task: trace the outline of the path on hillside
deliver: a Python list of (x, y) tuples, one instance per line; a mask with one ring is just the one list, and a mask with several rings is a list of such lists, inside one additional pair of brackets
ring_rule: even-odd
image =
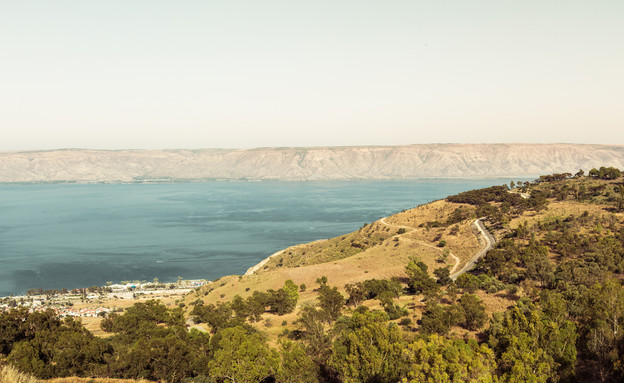
[[(398, 225), (391, 224), (386, 221), (387, 216), (378, 220), (382, 223), (387, 226), (395, 228), (400, 228), (414, 230), (414, 227)], [(449, 251), (449, 256), (455, 260), (455, 264), (450, 271), (450, 274), (453, 274), (460, 264), (460, 259)], [(444, 250), (437, 246), (432, 245), (423, 241), (413, 241), (420, 244), (434, 249), (443, 252)]]
[[(455, 264), (450, 271), (450, 278), (454, 280), (460, 275), (470, 270), (485, 253), (492, 248), (495, 243), (495, 239), (491, 235), (485, 228), (482, 222), (482, 218), (478, 218), (473, 223), (483, 237), (486, 243), (486, 245), (470, 259), (462, 269), (456, 272), (456, 270), (459, 266), (461, 261), (457, 256), (449, 252), (449, 256), (455, 260)], [(262, 267), (272, 258), (284, 253), (287, 249), (283, 249), (273, 254), (254, 266), (248, 269), (244, 275), (251, 275), (253, 274)], [(378, 221), (387, 226), (399, 229), (399, 228), (414, 230), (414, 227), (391, 224), (386, 221), (387, 217), (383, 217)], [(413, 240), (415, 242), (442, 252), (443, 249), (423, 241)]]
[[(491, 249), (492, 249), (496, 241), (492, 236), (485, 228), (482, 221), (483, 218), (479, 218), (474, 221), (473, 224), (477, 229), (479, 233), (483, 238), (485, 242), (485, 246), (480, 250), (466, 263), (462, 269), (456, 272), (456, 270), (460, 263), (460, 259), (451, 253), (448, 254), (456, 260), (454, 267), (450, 271), (450, 279), (456, 280), (461, 275), (473, 268), (477, 261)], [(387, 226), (395, 228), (414, 229), (413, 227), (391, 224), (386, 221), (387, 216), (378, 220), (382, 223)], [(426, 246), (442, 251), (441, 249), (433, 245), (418, 241), (416, 241)]]
[(209, 331), (200, 324), (196, 324), (193, 319), (194, 318), (188, 317), (185, 323), (187, 328), (189, 329), (189, 331), (194, 328), (201, 332), (207, 332)]
[(465, 264), (463, 268), (456, 273), (450, 275), (450, 279), (456, 280), (459, 276), (472, 269), (478, 260), (489, 251), (493, 247), (496, 242), (492, 235), (486, 230), (482, 222), (483, 218), (479, 218), (474, 221), (473, 224), (476, 227), (486, 243), (484, 247), (478, 252)]

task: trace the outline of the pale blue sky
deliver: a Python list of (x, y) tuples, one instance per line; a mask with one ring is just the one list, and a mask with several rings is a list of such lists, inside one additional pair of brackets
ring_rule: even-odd
[(624, 144), (624, 1), (365, 1), (244, 1), (64, 0), (16, 1), (0, 0), (0, 151), (63, 148), (238, 148), (273, 146), (382, 145), (451, 142), (558, 142)]

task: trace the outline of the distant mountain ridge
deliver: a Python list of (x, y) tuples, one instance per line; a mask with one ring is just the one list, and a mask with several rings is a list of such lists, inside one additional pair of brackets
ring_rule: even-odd
[(19, 152), (0, 152), (0, 182), (118, 182), (226, 180), (343, 180), (366, 179), (411, 179), (429, 177), (519, 177), (560, 172), (568, 172), (602, 166), (624, 167), (624, 145), (538, 144), (426, 144), (422, 145), (387, 146), (322, 147), (305, 147), (238, 149), (160, 150), (103, 150), (73, 149)]

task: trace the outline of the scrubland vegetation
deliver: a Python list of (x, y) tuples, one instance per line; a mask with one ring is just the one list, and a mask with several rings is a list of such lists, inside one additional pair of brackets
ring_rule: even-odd
[[(156, 301), (135, 304), (122, 314), (111, 314), (100, 323), (108, 337), (97, 338), (72, 319), (58, 320), (51, 312), (30, 314), (23, 308), (0, 314), (0, 352), (13, 367), (43, 379), (67, 376), (144, 379), (172, 382), (612, 382), (624, 381), (624, 288), (624, 184), (619, 169), (601, 168), (587, 172), (546, 175), (535, 182), (498, 186), (466, 192), (363, 226), (359, 231), (336, 238), (290, 248), (253, 275), (225, 277), (193, 292), (174, 310)], [(498, 243), (477, 264), (476, 268), (451, 280), (452, 254), (462, 266), (480, 247), (469, 226), (476, 217), (483, 217)], [(186, 327), (187, 317), (205, 331)]]

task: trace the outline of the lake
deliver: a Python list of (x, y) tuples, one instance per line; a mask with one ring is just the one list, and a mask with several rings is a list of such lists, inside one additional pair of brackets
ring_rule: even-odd
[(278, 250), (296, 244), (335, 236), (356, 230), (364, 224), (394, 213), (462, 191), (507, 183), (510, 179), (426, 179), (414, 181), (256, 182), (226, 182), (151, 184), (54, 184), (0, 185), (0, 296), (23, 293), (30, 288), (52, 289), (86, 287), (125, 280), (151, 280), (156, 277), (162, 282), (175, 281), (179, 275), (186, 279), (214, 279), (224, 275), (244, 273), (247, 269)]

